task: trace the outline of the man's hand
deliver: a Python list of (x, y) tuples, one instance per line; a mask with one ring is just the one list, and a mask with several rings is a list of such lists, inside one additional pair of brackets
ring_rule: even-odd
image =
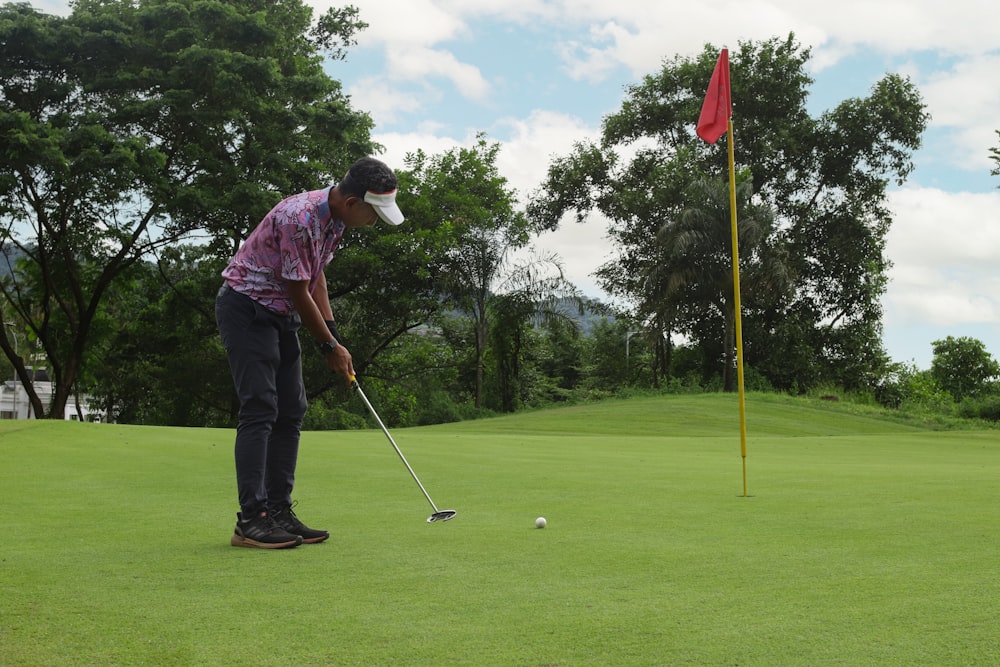
[(344, 345), (338, 344), (333, 350), (325, 355), (325, 361), (329, 369), (335, 372), (343, 375), (349, 387), (352, 379), (355, 375), (353, 364), (352, 356)]
[[(325, 294), (325, 278), (318, 281), (324, 289), (317, 289), (311, 294), (308, 288), (308, 281), (288, 281), (289, 294), (303, 325), (318, 343), (331, 340), (333, 337), (326, 323), (327, 320), (332, 320), (332, 314), (329, 303), (322, 300), (317, 301), (315, 294)], [(343, 345), (337, 344), (333, 350), (324, 355), (327, 366), (335, 372), (343, 374), (346, 382), (350, 385), (350, 379), (354, 374), (351, 354)]]

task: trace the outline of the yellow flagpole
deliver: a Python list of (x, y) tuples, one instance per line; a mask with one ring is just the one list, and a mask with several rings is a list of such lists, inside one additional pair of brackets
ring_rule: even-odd
[(744, 379), (741, 310), (741, 296), (740, 287), (736, 187), (733, 124), (731, 117), (727, 120), (730, 199), (733, 266), (734, 298), (737, 369), (742, 468), (743, 486), (743, 496), (747, 498), (747, 484), (746, 461), (747, 454), (746, 441), (746, 425)]

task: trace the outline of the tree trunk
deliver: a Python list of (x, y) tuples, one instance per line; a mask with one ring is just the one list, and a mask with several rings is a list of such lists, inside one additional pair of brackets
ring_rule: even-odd
[(28, 414), (44, 415), (44, 407), (31, 379), (28, 375), (27, 370), (19, 357), (15, 367), (17, 373), (18, 379), (25, 391), (30, 407)]
[(475, 325), (476, 347), (475, 391), (475, 407), (478, 409), (482, 407), (484, 387), (484, 360), (486, 344), (486, 322), (481, 319)]

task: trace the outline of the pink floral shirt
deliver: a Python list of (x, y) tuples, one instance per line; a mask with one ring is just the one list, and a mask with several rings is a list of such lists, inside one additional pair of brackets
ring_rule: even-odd
[(222, 274), (231, 289), (250, 297), (269, 309), (283, 315), (294, 313), (294, 307), (288, 293), (286, 281), (308, 281), (311, 292), (325, 267), (330, 262), (346, 228), (341, 220), (333, 218), (328, 204), (329, 188), (294, 195), (279, 202), (266, 216), (245, 241)]

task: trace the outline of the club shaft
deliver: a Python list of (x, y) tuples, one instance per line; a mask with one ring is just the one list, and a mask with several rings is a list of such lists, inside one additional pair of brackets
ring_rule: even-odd
[(437, 507), (415, 473), (370, 402), (361, 388), (355, 382), (354, 387), (370, 412), (391, 444), (393, 448), (405, 466), (427, 500), (433, 509), (435, 513), (439, 512)]

